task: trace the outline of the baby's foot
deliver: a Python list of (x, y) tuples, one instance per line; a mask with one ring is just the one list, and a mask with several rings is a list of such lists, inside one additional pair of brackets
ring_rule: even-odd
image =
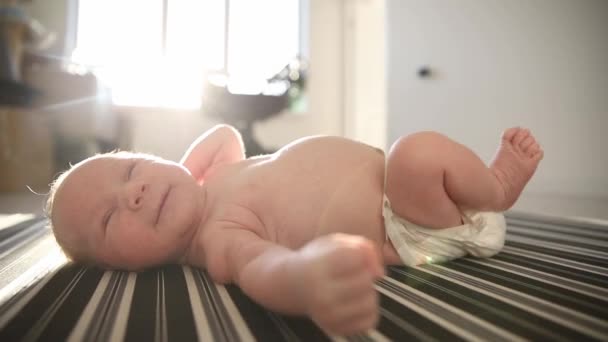
[(532, 176), (544, 154), (543, 150), (528, 129), (518, 127), (514, 127), (504, 131), (500, 145), (490, 167), (502, 186), (504, 193), (504, 197), (499, 205), (499, 210), (506, 210), (512, 206), (519, 197), (525, 186)]

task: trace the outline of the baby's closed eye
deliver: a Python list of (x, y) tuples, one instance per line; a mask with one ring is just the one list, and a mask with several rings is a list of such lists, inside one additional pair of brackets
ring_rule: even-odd
[(102, 225), (104, 232), (106, 231), (110, 221), (112, 217), (115, 212), (116, 208), (114, 207), (112, 207), (105, 213), (102, 219)]
[(134, 161), (133, 162), (132, 161), (127, 169), (126, 180), (128, 181), (131, 179), (134, 172), (135, 166), (136, 168), (137, 163), (138, 162)]

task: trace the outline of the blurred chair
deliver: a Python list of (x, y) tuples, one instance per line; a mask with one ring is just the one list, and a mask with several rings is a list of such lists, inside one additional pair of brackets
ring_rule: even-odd
[(261, 94), (257, 95), (233, 94), (226, 87), (209, 84), (205, 87), (206, 101), (202, 103), (206, 114), (218, 120), (232, 125), (238, 129), (242, 135), (247, 155), (252, 156), (263, 154), (272, 153), (274, 150), (263, 147), (257, 140), (254, 135), (254, 125), (257, 123), (273, 117), (281, 113), (288, 106), (288, 97), (287, 93), (279, 95), (265, 95)]
[(41, 93), (22, 80), (22, 63), (25, 49), (44, 40), (45, 32), (39, 24), (27, 16), (16, 1), (0, 1), (0, 165), (0, 191), (26, 191), (28, 186), (35, 189), (42, 189), (48, 184), (52, 176), (52, 146), (48, 125), (28, 109), (35, 97)]
[(24, 61), (24, 80), (41, 91), (41, 95), (35, 97), (30, 106), (32, 111), (45, 117), (51, 130), (54, 149), (55, 171), (61, 171), (89, 156), (117, 149), (128, 149), (130, 145), (130, 126), (123, 116), (115, 112), (112, 106), (110, 90), (102, 84), (94, 73), (90, 70), (69, 60), (41, 54), (27, 54)]
[(279, 115), (290, 106), (296, 92), (300, 94), (305, 86), (305, 64), (299, 59), (294, 59), (279, 72), (268, 80), (268, 88), (282, 89), (280, 93), (264, 93), (252, 95), (232, 93), (228, 86), (227, 77), (220, 76), (225, 79), (221, 86), (208, 80), (204, 87), (203, 110), (204, 114), (225, 123), (233, 125), (241, 132), (247, 156), (252, 156), (275, 152), (275, 148), (262, 146), (257, 140), (254, 133), (254, 125)]

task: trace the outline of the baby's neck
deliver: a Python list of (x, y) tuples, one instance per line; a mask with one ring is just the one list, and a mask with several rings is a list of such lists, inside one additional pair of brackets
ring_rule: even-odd
[(209, 213), (209, 207), (207, 204), (207, 187), (203, 185), (200, 186), (201, 192), (201, 204), (202, 202), (201, 215), (198, 221), (194, 226), (195, 231), (193, 232), (181, 258), (180, 257), (179, 263), (184, 264), (201, 267), (205, 267), (204, 252), (200, 243), (202, 234), (207, 224)]
[(199, 267), (205, 267), (204, 253), (202, 249), (197, 242), (199, 239), (200, 231), (195, 233), (194, 237), (189, 245), (186, 250), (179, 262), (181, 264), (194, 266)]

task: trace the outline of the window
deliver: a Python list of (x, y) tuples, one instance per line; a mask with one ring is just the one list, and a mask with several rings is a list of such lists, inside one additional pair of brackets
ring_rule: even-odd
[(77, 62), (91, 67), (112, 90), (113, 101), (116, 105), (185, 108), (200, 108), (203, 82), (210, 73), (220, 72), (230, 75), (230, 79), (236, 81), (235, 93), (259, 93), (265, 85), (265, 80), (277, 73), (294, 58), (302, 54), (302, 26), (303, 0), (79, 0), (76, 45), (72, 58)]

